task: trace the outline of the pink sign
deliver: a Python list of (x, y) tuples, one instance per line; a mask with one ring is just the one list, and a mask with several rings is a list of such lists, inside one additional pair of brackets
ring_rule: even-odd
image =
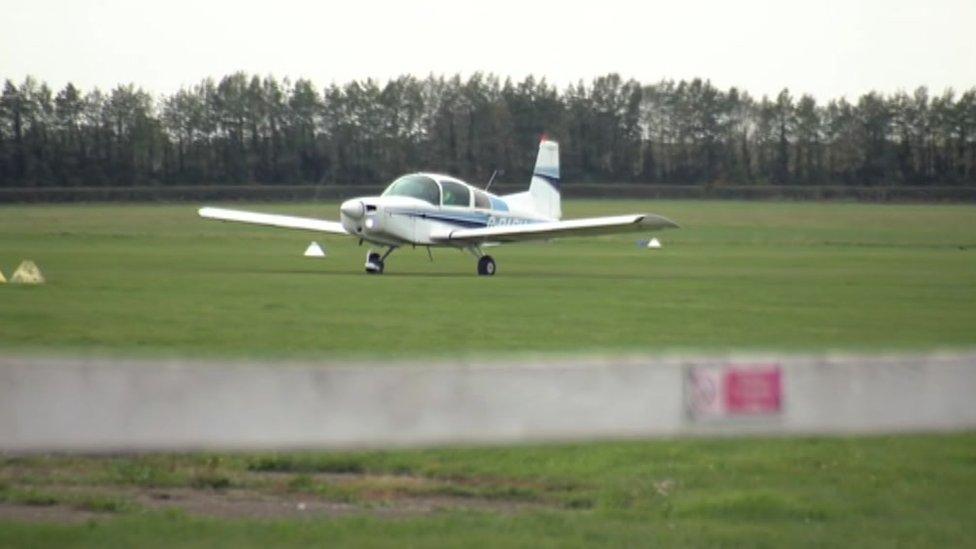
[(726, 412), (731, 415), (746, 414), (767, 414), (780, 412), (782, 404), (781, 370), (777, 365), (767, 366), (737, 367), (733, 366), (727, 367), (724, 377), (724, 390)]
[(693, 367), (688, 371), (686, 393), (688, 408), (694, 418), (731, 418), (745, 416), (775, 415), (782, 411), (783, 403), (783, 392), (782, 371), (779, 365), (732, 365), (701, 367)]

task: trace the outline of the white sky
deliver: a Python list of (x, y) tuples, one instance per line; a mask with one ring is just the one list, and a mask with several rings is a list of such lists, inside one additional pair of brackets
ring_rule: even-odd
[(29, 73), (58, 89), (69, 81), (85, 89), (132, 82), (152, 92), (170, 92), (208, 76), (219, 77), (234, 71), (308, 78), (320, 86), (369, 77), (383, 80), (402, 74), (470, 74), (478, 70), (520, 79), (531, 72), (563, 87), (569, 83), (614, 71), (649, 83), (665, 78), (710, 78), (718, 87), (738, 86), (759, 97), (789, 87), (794, 94), (811, 93), (819, 99), (858, 95), (871, 89), (888, 93), (924, 85), (939, 93), (945, 88), (966, 89), (976, 85), (976, 0), (715, 0), (673, 0), (669, 2), (485, 0), (479, 2), (411, 0), (393, 1), (211, 0), (148, 2), (117, 0), (0, 0), (0, 77), (20, 81)]

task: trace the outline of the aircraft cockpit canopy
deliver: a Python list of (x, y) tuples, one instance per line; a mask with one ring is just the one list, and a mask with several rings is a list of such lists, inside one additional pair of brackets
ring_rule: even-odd
[(462, 182), (444, 177), (434, 177), (424, 174), (411, 174), (400, 177), (390, 184), (384, 192), (382, 196), (402, 196), (416, 198), (437, 206), (472, 207), (472, 195), (474, 195), (474, 205), (479, 208), (490, 208), (490, 200), (486, 194), (475, 189), (472, 194), (472, 189)]
[(387, 189), (383, 192), (382, 196), (402, 196), (416, 198), (427, 202), (435, 206), (440, 205), (440, 188), (435, 180), (425, 175), (417, 174), (410, 174), (399, 178), (389, 185)]

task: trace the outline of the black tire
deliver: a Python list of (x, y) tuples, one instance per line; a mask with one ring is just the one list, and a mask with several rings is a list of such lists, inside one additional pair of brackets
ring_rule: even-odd
[(496, 266), (495, 262), (491, 256), (486, 255), (479, 258), (477, 270), (479, 275), (484, 276), (493, 276), (496, 271)]
[(382, 274), (384, 269), (384, 263), (381, 259), (381, 255), (378, 253), (369, 253), (367, 259), (368, 263), (371, 263), (376, 265), (378, 269), (376, 270), (372, 270), (366, 267), (366, 274)]

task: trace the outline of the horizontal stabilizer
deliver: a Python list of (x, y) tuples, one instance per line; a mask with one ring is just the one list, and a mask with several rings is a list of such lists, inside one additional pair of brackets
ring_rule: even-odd
[(199, 210), (199, 215), (203, 218), (243, 223), (322, 232), (346, 235), (347, 232), (339, 222), (309, 218), (244, 211), (210, 207), (204, 207)]
[(678, 227), (676, 223), (664, 217), (652, 214), (637, 214), (633, 215), (588, 218), (560, 221), (542, 222), (526, 224), (494, 226), (482, 228), (446, 230), (431, 235), (432, 239), (445, 243), (480, 244), (484, 242), (511, 242), (579, 236), (626, 233)]

